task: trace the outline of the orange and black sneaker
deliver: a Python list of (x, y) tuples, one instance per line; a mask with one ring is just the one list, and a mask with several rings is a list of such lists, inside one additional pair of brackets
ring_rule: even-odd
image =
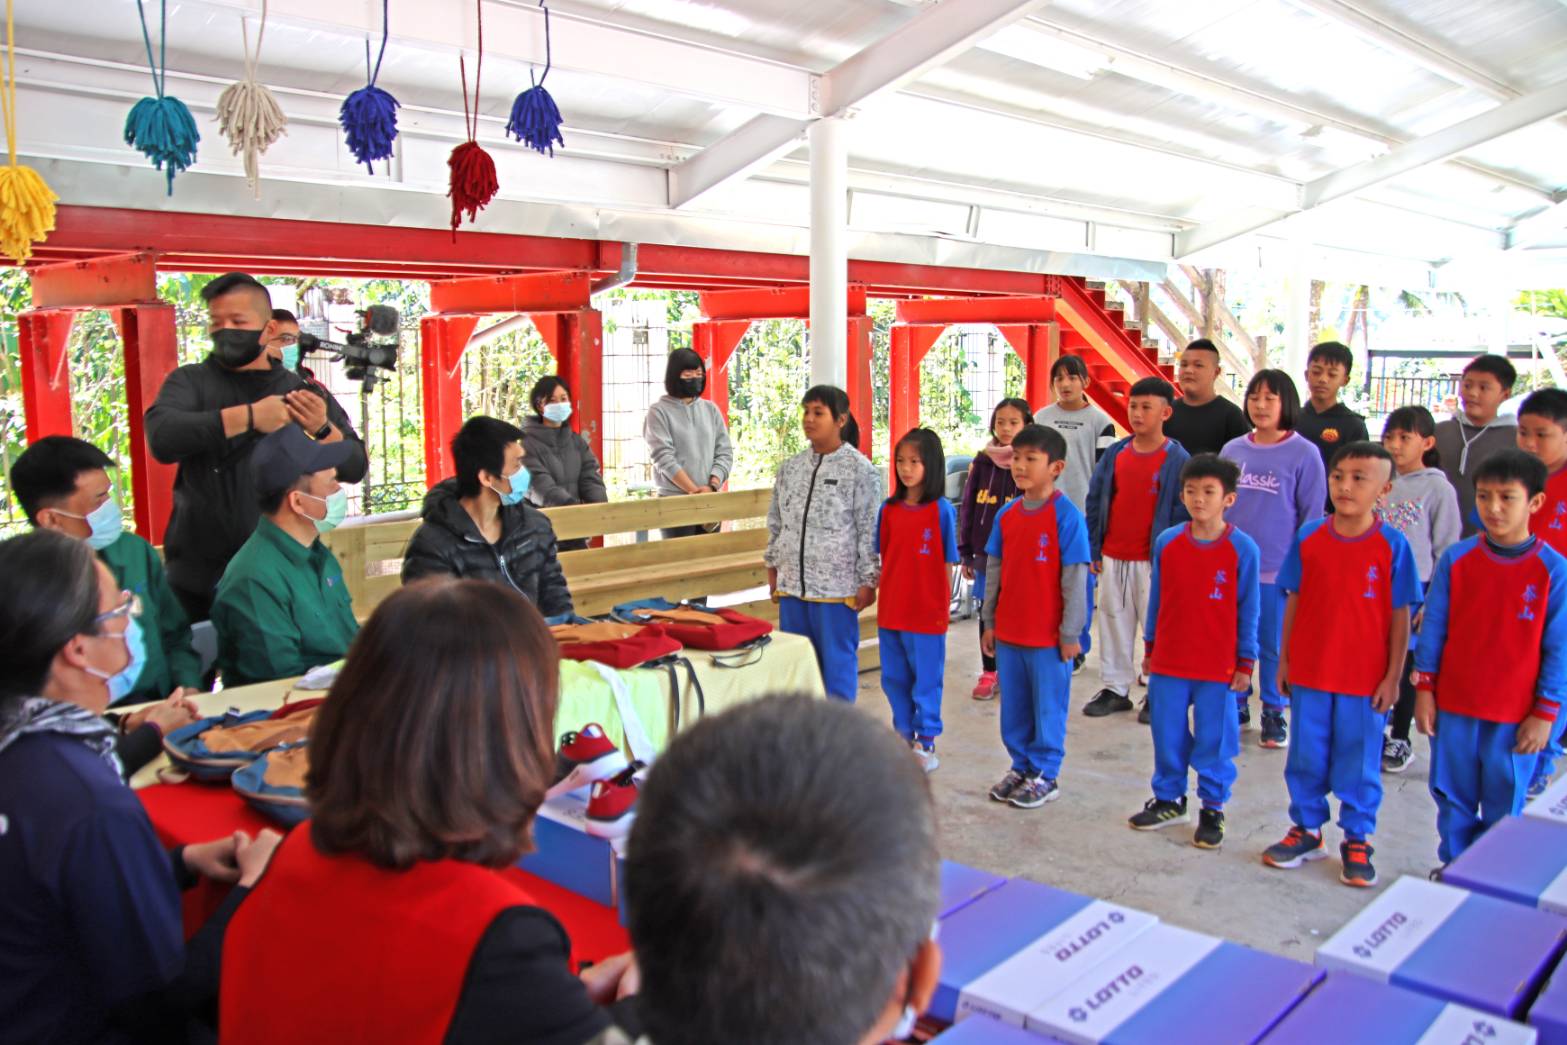
[(1341, 846), (1342, 871), (1340, 877), (1344, 884), (1359, 888), (1371, 888), (1377, 883), (1377, 875), (1370, 858), (1374, 852), (1374, 848), (1364, 841), (1345, 841)]
[(1262, 856), (1263, 864), (1282, 869), (1294, 869), (1309, 861), (1321, 859), (1327, 855), (1320, 834), (1314, 834), (1299, 826), (1294, 824), (1284, 839), (1265, 850)]

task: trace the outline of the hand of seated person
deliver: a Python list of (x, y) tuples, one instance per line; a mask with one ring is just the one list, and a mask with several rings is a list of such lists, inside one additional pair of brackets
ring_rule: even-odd
[(1550, 739), (1552, 723), (1531, 714), (1519, 725), (1516, 736), (1515, 752), (1524, 755), (1535, 754), (1543, 750)]
[(633, 952), (628, 951), (583, 969), (580, 976), (590, 998), (597, 1005), (608, 1005), (638, 992), (640, 988), (640, 973)]
[(216, 840), (188, 845), (183, 848), (184, 863), (191, 872), (223, 883), (232, 883), (238, 880), (240, 873), (236, 860), (236, 853), (241, 843), (250, 844), (249, 835), (242, 831), (237, 831), (232, 834)]
[(195, 703), (186, 695), (194, 691), (178, 686), (165, 700), (127, 716), (124, 724), (125, 732), (131, 733), (150, 721), (165, 735), (196, 720), (200, 715)]
[[(245, 887), (253, 886), (264, 873), (283, 836), (278, 832), (271, 829), (264, 829), (252, 840), (247, 839), (236, 847), (235, 861), (238, 868), (238, 884)], [(238, 832), (239, 837), (244, 837), (243, 832)]]

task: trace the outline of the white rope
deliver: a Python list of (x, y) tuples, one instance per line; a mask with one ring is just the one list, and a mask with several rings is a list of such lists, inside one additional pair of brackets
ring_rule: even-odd
[(259, 200), (260, 196), (259, 157), (286, 132), (287, 119), (272, 92), (256, 80), (256, 70), (263, 40), (267, 14), (267, 0), (262, 0), (262, 10), (257, 45), (254, 54), (250, 51), (248, 40), (248, 23), (242, 15), (245, 55), (245, 78), (227, 87), (218, 98), (216, 112), (221, 131), (229, 140), (233, 154), (242, 156), (247, 182)]

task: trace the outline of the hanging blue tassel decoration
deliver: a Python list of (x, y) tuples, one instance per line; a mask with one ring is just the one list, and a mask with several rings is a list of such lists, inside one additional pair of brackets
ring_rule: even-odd
[(180, 100), (164, 93), (166, 77), (166, 0), (162, 1), (162, 21), (160, 31), (160, 61), (154, 62), (147, 23), (142, 0), (137, 0), (147, 54), (155, 86), (155, 97), (145, 97), (139, 100), (128, 115), (124, 129), (124, 142), (144, 153), (155, 166), (166, 173), (168, 195), (172, 196), (174, 177), (194, 164), (200, 137), (196, 123), (187, 106)]
[(535, 83), (530, 69), (531, 87), (516, 97), (506, 129), (507, 134), (542, 154), (553, 156), (553, 146), (558, 144), (564, 147), (564, 140), (560, 132), (563, 121), (557, 105), (543, 85), (549, 73), (552, 59), (550, 36), (549, 11), (544, 0), (540, 0), (540, 7), (544, 10), (546, 46), (546, 69)]
[(366, 45), (367, 85), (349, 94), (340, 107), (340, 123), (345, 132), (347, 145), (357, 162), (363, 163), (373, 175), (373, 161), (391, 158), (393, 154), (394, 142), (398, 132), (396, 113), (400, 103), (389, 93), (376, 85), (389, 34), (387, 0), (383, 0), (383, 37), (373, 71), (370, 66), (368, 39)]

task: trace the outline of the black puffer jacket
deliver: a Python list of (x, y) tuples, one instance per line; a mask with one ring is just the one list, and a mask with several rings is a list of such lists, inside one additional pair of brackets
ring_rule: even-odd
[(533, 476), (528, 495), (529, 503), (542, 507), (608, 502), (607, 492), (598, 461), (585, 439), (567, 427), (552, 428), (538, 417), (526, 419), (523, 428), (524, 464)]
[(424, 501), (421, 526), (416, 530), (405, 553), (401, 576), (404, 584), (424, 576), (441, 575), (488, 580), (509, 585), (531, 600), (543, 615), (549, 617), (573, 612), (573, 601), (557, 558), (554, 531), (546, 515), (526, 503), (502, 507), (502, 537), (496, 546), (485, 540), (457, 498), (456, 479), (448, 479), (431, 488)]

